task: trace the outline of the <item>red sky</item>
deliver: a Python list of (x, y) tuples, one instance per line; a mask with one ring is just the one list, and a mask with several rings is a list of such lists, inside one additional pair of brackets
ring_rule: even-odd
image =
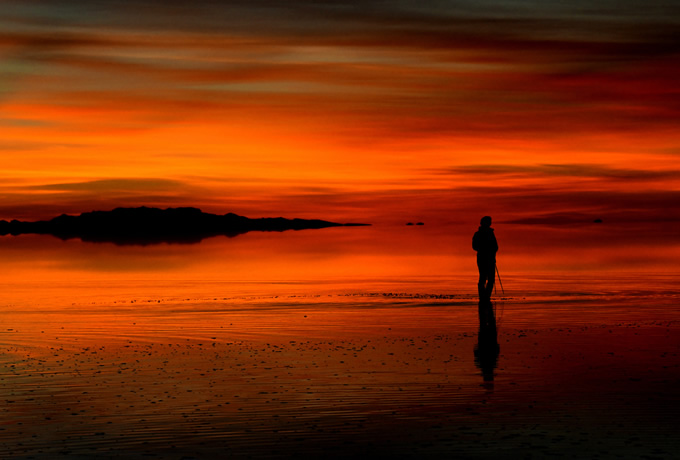
[(603, 216), (620, 221), (677, 221), (680, 213), (680, 8), (677, 3), (601, 0), (568, 2), (440, 1), (418, 6), (418, 2), (266, 2), (137, 2), (135, 6), (111, 0), (2, 2), (0, 24), (0, 219), (36, 219), (119, 206), (196, 206), (211, 212), (262, 216), (315, 217), (333, 220), (387, 222), (417, 219), (447, 223), (490, 213), (501, 220), (558, 223)]

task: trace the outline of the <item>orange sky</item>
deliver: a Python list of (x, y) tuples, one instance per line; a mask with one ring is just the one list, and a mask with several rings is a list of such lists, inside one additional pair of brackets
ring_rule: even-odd
[(506, 221), (534, 218), (553, 223), (602, 215), (623, 221), (648, 220), (676, 221), (680, 215), (680, 53), (678, 5), (632, 1), (612, 3), (600, 0), (559, 5), (543, 2), (433, 2), (427, 7), (414, 2), (246, 2), (141, 2), (132, 7), (110, 0), (83, 1), (2, 3), (0, 22), (0, 219), (36, 219), (119, 206), (196, 206), (215, 213), (234, 212), (252, 217), (278, 215), (350, 221), (389, 222), (415, 219), (448, 222), (490, 213)]

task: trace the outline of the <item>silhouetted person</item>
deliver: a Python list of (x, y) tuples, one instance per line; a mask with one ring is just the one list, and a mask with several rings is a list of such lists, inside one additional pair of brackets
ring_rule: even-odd
[(478, 288), (480, 303), (485, 302), (490, 302), (490, 298), (493, 290), (495, 280), (496, 258), (496, 253), (498, 250), (498, 245), (491, 224), (492, 221), (490, 216), (485, 216), (481, 219), (479, 230), (473, 235), (472, 246), (477, 253), (477, 264), (479, 272), (479, 277)]

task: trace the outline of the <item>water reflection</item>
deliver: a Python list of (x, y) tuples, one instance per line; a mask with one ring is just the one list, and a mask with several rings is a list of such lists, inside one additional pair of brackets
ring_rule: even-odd
[(481, 371), (485, 386), (493, 389), (494, 374), (497, 364), (500, 348), (497, 339), (497, 329), (496, 320), (493, 303), (488, 301), (480, 301), (478, 306), (479, 316), (479, 324), (478, 341), (474, 348), (475, 364)]

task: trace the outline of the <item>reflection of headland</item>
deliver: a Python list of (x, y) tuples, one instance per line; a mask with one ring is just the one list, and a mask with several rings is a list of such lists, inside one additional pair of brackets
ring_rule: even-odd
[(490, 301), (479, 301), (479, 319), (480, 323), (478, 337), (478, 341), (474, 349), (475, 363), (481, 371), (485, 383), (492, 385), (494, 378), (494, 372), (496, 368), (500, 349), (497, 339), (497, 331), (496, 322), (493, 305)]
[(190, 207), (161, 209), (144, 207), (136, 208), (117, 208), (111, 211), (96, 211), (83, 213), (78, 216), (61, 215), (48, 221), (24, 222), (16, 220), (9, 222), (4, 220), (0, 221), (0, 235), (43, 234), (55, 236), (64, 240), (74, 238), (89, 242), (109, 242), (119, 245), (144, 245), (164, 243), (175, 243), (192, 244), (214, 236), (223, 236), (232, 237), (252, 231), (277, 231), (313, 229), (346, 226), (359, 226), (368, 224), (343, 224), (321, 220), (274, 218), (264, 218), (252, 219), (231, 213), (220, 215), (205, 213), (199, 209)]

